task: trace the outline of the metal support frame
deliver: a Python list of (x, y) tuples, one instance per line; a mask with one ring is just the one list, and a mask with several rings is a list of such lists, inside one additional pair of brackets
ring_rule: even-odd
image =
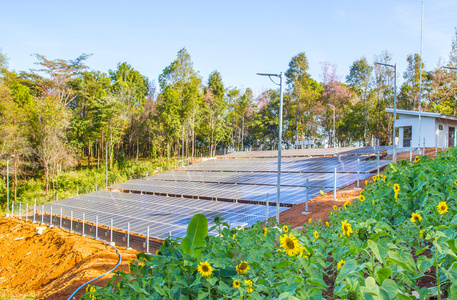
[(146, 248), (146, 254), (150, 254), (149, 251), (149, 242), (150, 228), (151, 227), (147, 226), (147, 234), (145, 243), (146, 245), (145, 244)]

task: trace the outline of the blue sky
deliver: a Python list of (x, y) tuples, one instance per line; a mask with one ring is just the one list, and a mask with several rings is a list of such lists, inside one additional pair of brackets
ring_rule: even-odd
[[(195, 67), (205, 81), (213, 70), (219, 70), (227, 86), (243, 88), (251, 87), (256, 95), (267, 88), (276, 88), (267, 78), (256, 76), (257, 72), (277, 73), (286, 71), (291, 58), (301, 52), (306, 52), (312, 77), (321, 82), (321, 62), (329, 62), (338, 65), (337, 71), (344, 80), (352, 63), (364, 55), (372, 63), (375, 56), (387, 49), (393, 56), (392, 63), (397, 63), (400, 81), (406, 66), (406, 55), (420, 52), (421, 0), (387, 1), (348, 0), (320, 1), (236, 1), (42, 1), (2, 1), (0, 13), (0, 49), (9, 59), (10, 68), (20, 72), (34, 67), (35, 58), (30, 55), (37, 52), (51, 59), (73, 59), (84, 53), (93, 53), (86, 63), (90, 68), (104, 72), (116, 68), (117, 63), (125, 61), (155, 82), (163, 69), (172, 62), (181, 48), (186, 47), (192, 58)], [(423, 55), (427, 70), (436, 66), (440, 57), (447, 62), (457, 22), (457, 0), (424, 0), (424, 15)]]

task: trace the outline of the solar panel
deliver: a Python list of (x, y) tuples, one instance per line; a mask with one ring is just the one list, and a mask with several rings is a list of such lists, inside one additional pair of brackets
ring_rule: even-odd
[[(358, 168), (357, 157), (311, 157), (309, 158), (283, 158), (281, 162), (281, 173), (288, 173), (293, 172), (298, 173), (333, 173), (336, 167), (337, 172), (357, 173)], [(248, 158), (244, 159), (235, 159), (231, 160), (225, 159), (217, 159), (209, 160), (196, 164), (178, 168), (175, 170), (192, 171), (244, 172), (277, 172), (277, 159), (271, 158)], [(378, 161), (360, 160), (359, 166), (362, 173), (377, 171)], [(390, 163), (390, 161), (380, 160), (378, 165), (382, 167)]]
[[(378, 147), (353, 147), (331, 148), (298, 149), (282, 150), (280, 155), (283, 157), (291, 156), (289, 157), (312, 156), (323, 156), (346, 155), (373, 155), (378, 153), (376, 152), (383, 152), (393, 148), (390, 146), (382, 146)], [(220, 158), (246, 158), (277, 157), (279, 151), (275, 150), (269, 151), (243, 151), (235, 152), (219, 157)]]
[[(118, 184), (110, 187), (110, 189), (119, 191), (139, 193), (149, 193), (155, 195), (163, 195), (167, 196), (189, 198), (203, 200), (222, 201), (238, 203), (244, 203), (265, 205), (267, 194), (269, 195), (269, 199), (270, 205), (275, 205), (276, 202), (277, 190), (276, 186), (255, 185), (233, 184), (224, 184), (196, 182), (182, 182), (166, 181), (144, 180), (135, 180), (129, 182)], [(304, 202), (306, 195), (306, 187), (299, 187), (281, 186), (281, 198), (280, 202), (282, 206), (289, 207)], [(311, 188), (308, 191), (310, 196), (319, 194), (320, 188)], [(325, 192), (331, 191), (331, 188), (321, 188)]]
[[(266, 219), (266, 206), (200, 200), (170, 197), (100, 191), (65, 199), (43, 205), (45, 211), (49, 213), (52, 207), (54, 213), (59, 213), (62, 207), (62, 215), (69, 219), (72, 211), (74, 219), (82, 219), (82, 214), (85, 213), (85, 220), (89, 222), (95, 222), (95, 217), (98, 216), (98, 223), (109, 227), (113, 218), (114, 227), (123, 230), (127, 230), (127, 223), (130, 223), (130, 232), (146, 235), (147, 227), (150, 226), (150, 236), (159, 239), (164, 239), (171, 234), (181, 238), (185, 236), (187, 226), (194, 214), (201, 213), (207, 216), (209, 223), (217, 216), (223, 217), (233, 226), (247, 226)], [(275, 210), (271, 208), (268, 213), (270, 217), (274, 216)]]
[[(148, 180), (174, 181), (229, 184), (271, 185), (277, 186), (277, 173), (251, 172), (213, 172), (191, 171), (172, 171), (147, 177)], [(308, 186), (320, 188), (334, 188), (334, 173), (281, 173), (281, 186), (285, 186), (306, 187), (306, 181), (308, 178)], [(339, 188), (354, 183), (358, 178), (357, 174), (345, 174), (337, 173), (337, 187)], [(360, 174), (359, 180), (362, 180), (372, 175), (370, 174)]]

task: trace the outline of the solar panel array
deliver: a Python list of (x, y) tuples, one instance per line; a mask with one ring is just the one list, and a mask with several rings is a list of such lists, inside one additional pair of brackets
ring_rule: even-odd
[[(277, 191), (276, 186), (250, 185), (242, 184), (224, 184), (196, 182), (155, 181), (153, 180), (134, 180), (129, 182), (118, 184), (111, 187), (112, 189), (127, 192), (138, 192), (187, 198), (238, 203), (265, 204), (267, 195), (269, 193), (269, 200), (273, 206), (276, 201), (276, 195)], [(285, 186), (281, 188), (281, 205), (289, 207), (305, 201), (306, 192), (306, 188), (302, 187), (293, 187)]]
[[(69, 217), (72, 211), (75, 219), (81, 219), (84, 212), (87, 221), (93, 222), (98, 215), (100, 225), (109, 226), (112, 218), (115, 228), (126, 230), (129, 222), (131, 232), (146, 235), (146, 227), (150, 226), (150, 236), (160, 239), (164, 239), (171, 234), (177, 237), (184, 237), (188, 223), (194, 214), (199, 213), (205, 214), (210, 221), (219, 216), (225, 218), (233, 226), (247, 226), (275, 215), (277, 191), (276, 183), (277, 159), (270, 150), (257, 153), (259, 158), (247, 158), (254, 156), (246, 152), (227, 155), (219, 159), (213, 159), (160, 174), (154, 175), (142, 180), (135, 180), (111, 186), (109, 192), (102, 191), (56, 201), (45, 205), (45, 211), (49, 212), (52, 206), (55, 214), (61, 210), (64, 216)], [(308, 194), (309, 199), (319, 195), (320, 191), (329, 192), (334, 188), (334, 168), (337, 172), (336, 188), (353, 183), (358, 177), (361, 181), (372, 174), (379, 167), (385, 166), (390, 161), (379, 161), (367, 160), (370, 156), (340, 156), (328, 157), (335, 149), (311, 149), (309, 150), (285, 150), (281, 165), (281, 183), (280, 212), (294, 205), (305, 201)], [(353, 149), (337, 149), (339, 154), (351, 155), (356, 154), (370, 155), (381, 149), (369, 147)], [(314, 153), (319, 153), (320, 157), (305, 157)], [(267, 198), (269, 206), (267, 214)]]
[[(145, 178), (149, 180), (192, 182), (227, 184), (264, 185), (277, 186), (277, 173), (265, 172), (216, 172), (194, 171), (171, 171)], [(334, 173), (281, 173), (281, 186), (305, 187), (308, 179), (308, 187), (325, 188), (334, 188)], [(337, 173), (337, 187), (339, 188), (351, 184), (357, 180), (357, 174), (351, 173)], [(359, 179), (362, 180), (371, 175), (364, 173), (360, 175)]]
[[(283, 158), (281, 161), (281, 173), (291, 172), (298, 173), (333, 173), (336, 167), (338, 173), (342, 172), (357, 173), (358, 165), (357, 161), (358, 157), (312, 157), (308, 158)], [(209, 160), (196, 164), (178, 168), (176, 170), (189, 171), (242, 172), (277, 172), (277, 159), (272, 158), (252, 159), (237, 159), (233, 160), (221, 159), (215, 159)], [(360, 160), (360, 173), (373, 172), (377, 170), (378, 162), (374, 160), (370, 161), (364, 160)], [(387, 165), (391, 161), (385, 161), (379, 160), (380, 167)]]
[[(164, 239), (171, 235), (182, 238), (186, 235), (187, 226), (194, 214), (201, 213), (205, 214), (210, 223), (217, 216), (227, 219), (231, 226), (245, 226), (257, 221), (266, 220), (266, 206), (209, 201), (171, 197), (144, 195), (114, 192), (99, 191), (92, 193), (73, 197), (50, 203), (44, 205), (44, 211), (50, 213), (52, 207), (53, 213), (59, 213), (62, 208), (62, 215), (69, 217), (73, 213), (73, 218), (82, 220), (84, 212), (86, 221), (94, 223), (97, 215), (99, 224), (109, 226), (112, 218), (114, 227), (123, 230), (127, 230), (127, 224), (130, 223), (130, 232), (146, 235), (148, 225), (150, 229), (150, 236), (159, 239)], [(273, 216), (276, 212), (269, 208), (269, 217)]]
[[(390, 146), (381, 146), (377, 147), (353, 147), (331, 148), (298, 149), (282, 150), (280, 155), (283, 157), (291, 156), (289, 157), (312, 156), (323, 156), (346, 155), (374, 155), (378, 152), (385, 152), (389, 149), (393, 148)], [(271, 150), (269, 151), (244, 151), (234, 152), (223, 156), (220, 158), (255, 158), (278, 157), (278, 150)]]

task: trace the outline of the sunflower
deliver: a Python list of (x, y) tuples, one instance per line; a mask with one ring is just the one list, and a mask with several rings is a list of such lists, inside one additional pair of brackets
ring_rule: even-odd
[(342, 227), (343, 235), (347, 235), (349, 237), (351, 236), (353, 232), (351, 224), (347, 222), (347, 218), (345, 221), (342, 221)]
[(245, 229), (244, 226), (242, 226), (242, 230), (244, 233)]
[(375, 205), (375, 200), (372, 200), (372, 204)]
[(398, 197), (398, 193), (396, 190), (395, 194), (394, 198), (395, 198), (396, 201)]
[[(457, 180), (453, 183), (456, 185), (457, 185)], [(443, 175), (444, 177), (444, 174)]]
[(368, 185), (368, 181), (366, 179), (365, 181), (365, 185)]
[(250, 267), (246, 261), (242, 261), (241, 263), (236, 266), (236, 269), (237, 273), (241, 274), (245, 274), (250, 268)]
[(236, 241), (237, 241), (236, 236), (236, 234), (233, 234), (233, 240)]
[(365, 200), (365, 196), (361, 194), (360, 196), (359, 194), (359, 200), (362, 202), (366, 201)]
[(340, 260), (337, 264), (337, 269), (341, 268), (345, 263), (345, 261), (344, 260)]
[(304, 257), (307, 258), (311, 255), (310, 252), (307, 251), (306, 247), (300, 247), (300, 257)]
[(313, 234), (316, 240), (317, 239), (319, 238), (319, 234), (316, 230)]
[(298, 254), (300, 250), (300, 245), (295, 236), (291, 233), (289, 235), (285, 234), (284, 236), (280, 237), (280, 242), (282, 249), (284, 247), (283, 252), (287, 253), (290, 256), (294, 256)]
[(444, 213), (448, 212), (448, 207), (446, 202), (442, 201), (437, 205), (437, 208), (440, 215), (444, 214)]
[(284, 233), (288, 233), (289, 231), (289, 229), (287, 225), (284, 225), (282, 229)]
[(425, 235), (425, 230), (420, 230), (419, 232), (419, 236), (421, 239), (425, 239), (426, 233)]
[(325, 224), (326, 224), (326, 227), (329, 227), (329, 222), (327, 220)]
[(333, 214), (332, 210), (330, 213), (330, 216), (334, 215)]
[(252, 293), (254, 291), (253, 288), (248, 288), (247, 293)]
[(417, 221), (421, 221), (422, 219), (422, 218), (420, 214), (412, 213), (411, 220), (410, 218), (411, 222), (415, 223)]
[(263, 231), (264, 231), (263, 235), (265, 236), (263, 237), (266, 237), (268, 232), (268, 228), (266, 227), (264, 227)]
[(384, 175), (382, 179), (385, 183), (387, 179), (387, 176)]
[(251, 287), (253, 286), (253, 282), (250, 280), (245, 280), (244, 283), (246, 286)]
[(312, 218), (309, 218), (308, 222), (310, 225), (313, 221)]
[(352, 204), (351, 203), (350, 201), (346, 201), (343, 206), (344, 206), (344, 207), (346, 210), (348, 206)]
[(203, 263), (204, 262), (200, 262), (200, 264), (197, 269), (203, 277), (204, 276), (211, 276), (213, 270), (210, 264), (206, 261)]
[(418, 156), (417, 155), (414, 159), (414, 163), (416, 163), (420, 162), (420, 157)]
[(240, 281), (238, 280), (234, 280), (232, 284), (233, 287), (235, 288), (239, 288), (240, 286)]
[(333, 205), (333, 209), (334, 211), (338, 210), (338, 207), (335, 205)]
[(395, 183), (393, 187), (393, 189), (395, 192), (399, 192), (400, 190), (400, 185), (396, 183)]

